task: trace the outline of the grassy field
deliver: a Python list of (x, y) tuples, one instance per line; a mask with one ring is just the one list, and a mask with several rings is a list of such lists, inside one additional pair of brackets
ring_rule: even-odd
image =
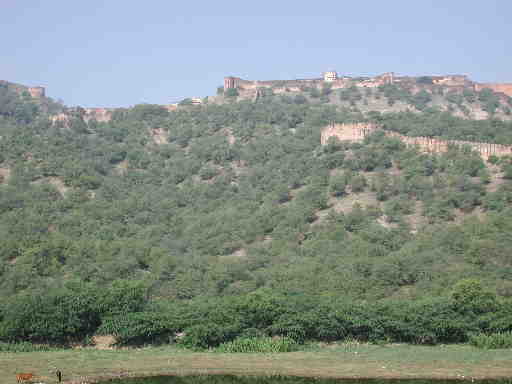
[(111, 350), (78, 349), (49, 352), (9, 353), (0, 353), (0, 384), (15, 383), (15, 372), (32, 372), (37, 375), (36, 380), (48, 383), (56, 383), (56, 377), (50, 373), (53, 367), (58, 367), (64, 374), (63, 380), (70, 382), (91, 382), (101, 378), (174, 374), (182, 375), (193, 374), (282, 375), (342, 378), (459, 378), (512, 378), (512, 350), (482, 350), (467, 346), (457, 345), (429, 347), (425, 346), (397, 345), (380, 346), (363, 344), (346, 344), (320, 347), (306, 351), (277, 354), (221, 354), (212, 352), (198, 353), (171, 347)]

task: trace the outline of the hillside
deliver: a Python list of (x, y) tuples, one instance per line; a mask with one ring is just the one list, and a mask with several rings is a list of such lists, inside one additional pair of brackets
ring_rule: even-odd
[[(363, 303), (386, 299), (413, 300), (443, 297), (462, 279), (479, 279), (481, 286), (503, 298), (512, 297), (512, 262), (509, 251), (512, 245), (512, 158), (491, 156), (487, 162), (469, 148), (451, 146), (443, 153), (424, 153), (378, 131), (357, 142), (330, 140), (322, 147), (319, 133), (331, 123), (371, 122), (403, 135), (512, 145), (512, 123), (496, 119), (475, 120), (435, 109), (423, 101), (417, 111), (370, 111), (373, 102), (384, 102), (376, 93), (359, 97), (350, 89), (347, 101), (334, 94), (295, 96), (267, 94), (254, 101), (243, 100), (201, 105), (181, 105), (175, 112), (158, 105), (142, 105), (113, 111), (110, 121), (85, 120), (83, 114), (70, 111), (66, 120), (51, 121), (52, 111), (34, 107), (18, 115), (16, 105), (29, 106), (38, 104), (7, 88), (0, 102), (0, 293), (3, 297), (36, 292), (115, 292), (122, 285), (144, 287), (144, 298), (164, 306), (180, 300), (242, 297), (263, 292), (309, 298), (318, 297), (352, 300)], [(3, 303), (7, 320), (14, 312), (11, 301)]]

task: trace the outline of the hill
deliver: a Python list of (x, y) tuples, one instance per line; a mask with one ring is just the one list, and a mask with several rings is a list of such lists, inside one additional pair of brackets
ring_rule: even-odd
[[(311, 309), (314, 302), (349, 300), (365, 317), (370, 311), (364, 304), (393, 299), (437, 313), (440, 307), (426, 307), (422, 299), (447, 298), (453, 287), (471, 277), (479, 290), (504, 300), (512, 295), (512, 264), (509, 253), (511, 245), (512, 158), (491, 156), (486, 161), (469, 147), (450, 146), (440, 153), (425, 153), (385, 133), (512, 145), (512, 123), (496, 119), (474, 120), (424, 105), (415, 112), (368, 112), (356, 107), (367, 100), (362, 96), (349, 108), (342, 103), (325, 103), (318, 99), (335, 95), (263, 95), (255, 101), (235, 100), (229, 95), (224, 102), (181, 106), (174, 111), (159, 105), (141, 105), (112, 111), (109, 121), (86, 120), (80, 109), (65, 110), (66, 119), (49, 119), (57, 110), (46, 109), (26, 95), (4, 87), (0, 107), (0, 261), (0, 294), (14, 299), (2, 302), (3, 338), (18, 337), (33, 340), (52, 338), (36, 329), (33, 311), (26, 312), (18, 304), (30, 302), (42, 322), (50, 309), (72, 296), (99, 317), (85, 321), (77, 314), (81, 327), (74, 336), (89, 334), (101, 326), (114, 326), (105, 319), (128, 310), (137, 313), (152, 307), (152, 314), (193, 308), (173, 330), (193, 324), (201, 308), (211, 314), (213, 304), (251, 312), (260, 305), (283, 309), (298, 299), (297, 308)], [(383, 127), (357, 142), (332, 139), (321, 146), (320, 133), (332, 123), (345, 124), (360, 122), (376, 124)], [(277, 326), (291, 326), (275, 312), (272, 319), (255, 319), (250, 325), (279, 334)], [(469, 331), (452, 336), (424, 335), (439, 340), (463, 340)], [(497, 308), (485, 301), (474, 312), (492, 313)], [(54, 339), (68, 337), (71, 331), (60, 329)], [(33, 301), (36, 293), (41, 294), (46, 307)], [(470, 316), (460, 311), (462, 321)]]

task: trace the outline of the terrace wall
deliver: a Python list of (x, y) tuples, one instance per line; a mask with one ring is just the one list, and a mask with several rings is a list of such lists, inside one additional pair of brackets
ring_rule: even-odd
[[(481, 157), (487, 160), (492, 155), (499, 156), (512, 155), (512, 146), (489, 143), (464, 141), (458, 140), (446, 140), (429, 137), (413, 137), (405, 136), (395, 132), (384, 131), (386, 136), (396, 138), (400, 140), (407, 145), (414, 146), (418, 146), (421, 151), (432, 153), (446, 152), (451, 145), (462, 146), (468, 146), (475, 151), (480, 153)], [(353, 124), (332, 124), (322, 130), (321, 135), (321, 144), (326, 145), (330, 137), (335, 137), (342, 141), (361, 141), (371, 133), (381, 129), (377, 124), (369, 123), (357, 123)]]

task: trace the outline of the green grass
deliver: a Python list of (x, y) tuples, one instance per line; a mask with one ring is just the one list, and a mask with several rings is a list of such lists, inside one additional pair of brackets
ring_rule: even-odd
[(262, 337), (250, 338), (240, 337), (230, 342), (221, 344), (216, 350), (217, 352), (224, 353), (253, 353), (257, 352), (264, 353), (269, 353), (290, 352), (298, 349), (298, 345), (293, 339), (286, 337), (275, 338), (269, 337)]
[(0, 352), (10, 352), (14, 353), (25, 352), (49, 351), (55, 350), (56, 349), (48, 345), (40, 344), (33, 344), (29, 342), (10, 343), (0, 342)]
[(0, 384), (13, 384), (15, 372), (32, 372), (37, 375), (36, 380), (54, 384), (57, 380), (51, 372), (55, 366), (64, 373), (64, 381), (74, 380), (83, 381), (93, 379), (132, 376), (211, 374), (258, 375), (273, 375), (344, 378), (372, 377), (377, 378), (495, 378), (512, 377), (512, 350), (485, 350), (466, 345), (430, 346), (395, 345), (379, 346), (368, 344), (348, 343), (310, 346), (308, 350), (279, 354), (194, 352), (169, 346), (134, 349), (106, 350), (85, 349), (65, 350), (46, 352), (0, 353)]

